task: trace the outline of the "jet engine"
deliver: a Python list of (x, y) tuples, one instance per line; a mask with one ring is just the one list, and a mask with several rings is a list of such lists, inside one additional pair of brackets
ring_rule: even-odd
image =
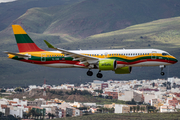
[(116, 60), (112, 59), (103, 59), (105, 60), (100, 60), (98, 64), (99, 68), (99, 70), (114, 70), (112, 71), (116, 70), (117, 66), (117, 64)]
[(115, 70), (115, 74), (127, 74), (131, 73), (132, 69), (132, 67), (121, 67), (123, 68), (118, 68)]

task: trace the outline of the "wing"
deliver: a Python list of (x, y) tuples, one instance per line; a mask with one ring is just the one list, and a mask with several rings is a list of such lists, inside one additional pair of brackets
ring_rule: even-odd
[(20, 57), (29, 57), (29, 55), (25, 55), (16, 53), (8, 52), (9, 51), (4, 51), (4, 53), (9, 54), (10, 54)]
[(89, 56), (84, 55), (69, 51), (64, 49), (58, 48), (56, 48), (49, 43), (45, 40), (44, 41), (47, 45), (48, 47), (54, 49), (54, 50), (58, 50), (59, 51), (63, 53), (61, 54), (63, 54), (67, 57), (72, 57), (74, 61), (75, 60), (79, 60), (81, 63), (82, 64), (87, 65), (92, 64), (96, 64), (99, 60), (99, 58), (97, 58)]

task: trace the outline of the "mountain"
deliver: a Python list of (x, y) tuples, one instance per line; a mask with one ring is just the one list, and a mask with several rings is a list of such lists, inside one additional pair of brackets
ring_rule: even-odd
[(4, 29), (10, 24), (11, 24), (13, 20), (17, 19), (18, 17), (22, 15), (29, 9), (35, 7), (48, 7), (60, 5), (64, 5), (71, 4), (82, 1), (83, 0), (17, 0), (13, 2), (1, 3), (0, 4), (0, 31)]
[[(148, 22), (160, 19), (173, 17), (180, 16), (180, 1), (176, 0), (150, 0), (152, 1), (146, 0), (130, 0), (126, 1), (122, 0), (86, 0), (81, 2), (73, 4), (61, 6), (55, 6), (48, 8), (42, 9), (44, 8), (36, 8), (30, 9), (22, 16), (13, 22), (13, 24), (19, 24), (24, 26), (29, 32), (49, 34), (65, 36), (69, 35), (75, 38), (83, 38), (87, 37), (91, 35), (103, 33), (117, 30), (125, 28), (132, 25)], [(73, 38), (68, 38), (71, 39)]]
[[(43, 41), (45, 39), (54, 45), (66, 49), (100, 49), (145, 48), (154, 48), (166, 50), (179, 59), (180, 57), (179, 53), (180, 49), (179, 35), (180, 30), (179, 26), (180, 17), (174, 17), (179, 15), (180, 6), (180, 1), (176, 0), (168, 1), (170, 0), (158, 0), (160, 1), (152, 0), (151, 1), (145, 0), (138, 0), (135, 2), (131, 0), (126, 1), (120, 0), (86, 0), (81, 2), (44, 8), (33, 8), (29, 9), (20, 17), (12, 22), (12, 24), (20, 24), (27, 32), (37, 45), (46, 50), (49, 50)], [(87, 69), (80, 69), (76, 68), (72, 69), (63, 69), (51, 68), (10, 60), (7, 57), (4, 53), (0, 53), (0, 79), (1, 83), (0, 86), (19, 86), (31, 84), (42, 85), (45, 78), (48, 81), (47, 84), (53, 84), (72, 83), (79, 84), (83, 82), (89, 82), (95, 79), (97, 79), (95, 75), (92, 77), (86, 76)], [(179, 63), (165, 68), (166, 76), (160, 76), (160, 71), (159, 67), (134, 67), (131, 74), (123, 75), (117, 75), (112, 72), (101, 72), (105, 75), (101, 80), (105, 81), (109, 79), (117, 80), (140, 79), (155, 79), (159, 78), (163, 79), (169, 77), (175, 76), (179, 77)], [(0, 31), (0, 45), (2, 51), (9, 51), (18, 52), (17, 47), (10, 24), (6, 29)], [(94, 74), (98, 72), (97, 70), (93, 70)]]

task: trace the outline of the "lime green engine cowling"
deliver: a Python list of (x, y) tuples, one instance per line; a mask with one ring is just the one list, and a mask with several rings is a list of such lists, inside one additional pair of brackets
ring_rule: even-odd
[(103, 59), (105, 60), (100, 60), (99, 63), (99, 70), (114, 70), (112, 71), (116, 70), (117, 66), (117, 64), (116, 60), (112, 59)]
[(127, 74), (131, 73), (132, 69), (132, 67), (121, 67), (123, 68), (118, 68), (115, 70), (115, 74)]

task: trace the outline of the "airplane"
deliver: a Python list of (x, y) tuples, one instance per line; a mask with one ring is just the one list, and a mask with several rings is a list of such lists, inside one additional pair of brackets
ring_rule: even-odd
[(88, 69), (87, 73), (88, 77), (93, 75), (92, 69), (98, 69), (99, 71), (96, 76), (100, 78), (104, 77), (101, 71), (114, 71), (116, 75), (117, 74), (127, 74), (131, 73), (132, 69), (132, 67), (155, 66), (159, 66), (161, 69), (161, 75), (164, 75), (163, 68), (168, 65), (174, 64), (179, 61), (178, 60), (167, 52), (162, 50), (156, 49), (126, 49), (102, 50), (71, 50), (73, 51), (63, 49), (61, 48), (57, 48), (55, 47), (45, 40), (44, 41), (49, 48), (51, 48), (57, 51), (46, 51), (38, 47), (28, 35), (20, 25), (12, 25), (12, 27), (17, 44), (20, 53), (16, 53), (5, 51), (6, 54), (8, 54), (8, 58), (21, 61), (24, 62), (41, 65), (44, 66), (58, 68), (84, 68)]

